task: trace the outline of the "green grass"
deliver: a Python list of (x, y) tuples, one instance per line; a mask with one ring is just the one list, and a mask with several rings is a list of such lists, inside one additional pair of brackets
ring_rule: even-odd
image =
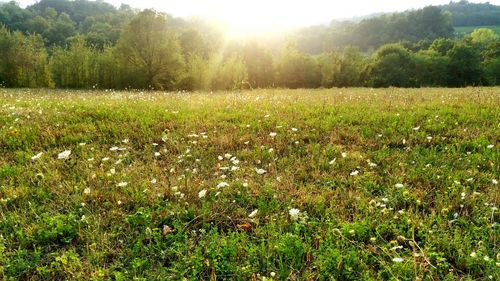
[(464, 26), (462, 27), (455, 27), (455, 33), (461, 36), (464, 36), (470, 34), (475, 30), (481, 28), (486, 28), (494, 30), (496, 33), (500, 35), (500, 26)]
[[(499, 217), (498, 206), (500, 171), (500, 88), (468, 88), (464, 89), (399, 89), (265, 90), (226, 93), (96, 92), (33, 90), (0, 90), (0, 280), (214, 280), (453, 280), (499, 280)], [(72, 150), (68, 159), (57, 159), (59, 152)], [(40, 159), (30, 159), (42, 151)], [(206, 197), (198, 198), (203, 189)]]

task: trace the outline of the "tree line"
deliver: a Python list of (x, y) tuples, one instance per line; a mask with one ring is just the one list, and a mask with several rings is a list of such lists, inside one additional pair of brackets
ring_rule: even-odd
[[(430, 32), (436, 36), (426, 36), (422, 26), (414, 28), (414, 32), (423, 35), (406, 40), (387, 39), (389, 45), (380, 40), (371, 50), (354, 43), (332, 47), (316, 54), (304, 51), (303, 40), (293, 36), (282, 48), (275, 50), (255, 41), (243, 42), (226, 42), (220, 31), (201, 21), (187, 22), (153, 10), (137, 11), (125, 5), (117, 9), (105, 2), (54, 0), (44, 0), (37, 3), (31, 10), (20, 8), (11, 2), (0, 7), (0, 22), (9, 22), (0, 26), (0, 85), (7, 87), (49, 87), (83, 89), (153, 89), (176, 90), (224, 90), (272, 87), (302, 88), (368, 86), (373, 87), (414, 87), (437, 86), (457, 87), (473, 85), (500, 85), (500, 42), (497, 34), (490, 29), (479, 29), (469, 36), (457, 40), (446, 35), (447, 15), (431, 7), (403, 14), (415, 22), (419, 21), (435, 23)], [(28, 10), (29, 15), (23, 18), (22, 14)], [(401, 15), (394, 18), (405, 18)]]

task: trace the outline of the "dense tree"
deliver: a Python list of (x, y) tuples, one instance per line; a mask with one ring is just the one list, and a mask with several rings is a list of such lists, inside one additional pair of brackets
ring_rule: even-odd
[(0, 60), (0, 84), (12, 87), (50, 87), (52, 84), (50, 74), (48, 67), (48, 56), (42, 40), (41, 36), (37, 35), (31, 35), (25, 36), (19, 31), (12, 33), (5, 28), (0, 26), (0, 50), (3, 55)]
[(383, 46), (375, 53), (373, 61), (368, 68), (367, 73), (370, 78), (370, 85), (377, 87), (387, 87), (391, 86), (402, 87), (410, 87), (416, 85), (414, 79), (415, 63), (409, 51), (400, 45), (393, 44)]
[(336, 51), (330, 51), (332, 52), (322, 54), (318, 59), (319, 63), (319, 67), (321, 72), (321, 86), (324, 87), (329, 88), (337, 86), (336, 83), (340, 74), (341, 70), (341, 65), (342, 61), (341, 54)]
[(248, 75), (246, 67), (243, 61), (238, 55), (233, 55), (223, 60), (218, 57), (214, 57), (210, 66), (209, 67), (209, 78), (211, 82), (210, 89), (219, 90), (231, 90), (240, 89), (245, 86), (246, 83), (248, 83)]
[(60, 47), (56, 48), (51, 59), (51, 67), (56, 86), (64, 88), (88, 88), (97, 84), (95, 71), (96, 69), (96, 54), (92, 48), (86, 46), (85, 42), (82, 37), (78, 37), (71, 42), (68, 48), (64, 49)]
[(454, 40), (448, 39), (439, 38), (432, 43), (429, 49), (435, 51), (441, 55), (445, 56), (446, 55), (447, 55), (450, 50), (454, 47), (456, 43)]
[(442, 86), (447, 85), (448, 81), (448, 71), (450, 60), (446, 55), (442, 55), (438, 52), (434, 50), (425, 50), (419, 52), (415, 54), (414, 58), (415, 62), (415, 81), (416, 85), (426, 87), (431, 87)]
[(500, 85), (500, 39), (494, 42), (490, 42), (484, 49), (482, 53), (483, 61), (483, 69), (485, 76), (486, 81), (491, 85)]
[(16, 2), (12, 1), (2, 5), (0, 8), (0, 23), (6, 26), (9, 30), (14, 31), (20, 31), (25, 32), (27, 29), (27, 24), (28, 20), (32, 17), (32, 13), (29, 10), (20, 8)]
[(450, 59), (449, 70), (449, 86), (453, 86), (455, 87), (481, 85), (483, 81), (482, 80), (481, 58), (478, 50), (471, 46), (461, 43), (456, 45), (447, 53)]
[(321, 69), (315, 59), (310, 56), (298, 51), (295, 44), (288, 44), (281, 52), (276, 63), (277, 81), (279, 86), (290, 88), (313, 88), (321, 86)]
[(346, 47), (343, 52), (340, 67), (340, 72), (334, 84), (338, 87), (350, 87), (362, 85), (363, 81), (362, 75), (367, 61), (365, 57), (358, 48), (352, 47)]
[(70, 37), (74, 36), (76, 32), (76, 28), (75, 24), (71, 19), (68, 14), (62, 13), (55, 19), (52, 20), (54, 21), (50, 24), (48, 29), (44, 32), (44, 36), (48, 45), (65, 45)]
[(463, 0), (455, 2), (451, 2), (447, 5), (442, 6), (440, 7), (442, 10), (450, 12), (453, 16), (453, 24), (456, 26), (479, 26), (496, 25), (500, 25), (500, 7), (492, 4), (488, 2), (484, 3), (473, 3)]
[(209, 67), (209, 60), (199, 55), (190, 53), (186, 57), (186, 67), (184, 75), (180, 81), (179, 80), (178, 86), (180, 89), (193, 91), (194, 90), (210, 90), (211, 86), (210, 84)]
[(183, 63), (180, 44), (175, 31), (168, 27), (168, 20), (166, 15), (150, 10), (145, 10), (138, 15), (127, 27), (122, 35), (118, 44), (118, 50), (125, 61), (124, 64), (127, 68), (127, 77), (134, 78), (129, 80), (131, 87), (142, 88), (171, 89), (180, 79)]
[(260, 88), (269, 87), (273, 85), (274, 77), (274, 70), (273, 59), (270, 51), (261, 46), (255, 42), (250, 42), (245, 45), (242, 49), (242, 58), (247, 68), (248, 74), (248, 81), (252, 88)]

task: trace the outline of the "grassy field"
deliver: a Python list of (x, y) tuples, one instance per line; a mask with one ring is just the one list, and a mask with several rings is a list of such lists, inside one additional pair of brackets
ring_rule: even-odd
[(463, 27), (455, 27), (455, 31), (457, 35), (464, 36), (470, 34), (475, 30), (481, 28), (486, 28), (494, 30), (496, 33), (500, 35), (500, 26), (465, 26)]
[(500, 264), (499, 240), (500, 122), (500, 88), (468, 88), (464, 89), (396, 89), (266, 90), (224, 93), (79, 92), (47, 90), (0, 90), (0, 279), (5, 280), (314, 280), (499, 280)]

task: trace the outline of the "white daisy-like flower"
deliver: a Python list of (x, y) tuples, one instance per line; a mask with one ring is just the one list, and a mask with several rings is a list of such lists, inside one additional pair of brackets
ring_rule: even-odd
[(89, 188), (85, 188), (84, 190), (84, 194), (88, 195), (89, 194), (91, 193), (91, 189)]
[(208, 190), (204, 189), (202, 190), (198, 193), (198, 197), (201, 199), (205, 197), (207, 193), (207, 191)]
[(488, 149), (492, 149), (495, 147), (493, 146), (495, 145), (491, 144), (487, 146)]
[(289, 214), (292, 220), (296, 220), (299, 219), (300, 214), (300, 210), (295, 208), (293, 208), (289, 210)]
[(217, 187), (218, 188), (224, 188), (229, 186), (230, 185), (226, 182), (222, 182), (218, 184)]
[(250, 218), (254, 218), (258, 213), (258, 209), (256, 209), (250, 213), (248, 217)]
[(65, 150), (67, 151), (64, 151), (58, 154), (58, 159), (66, 159), (71, 155), (71, 151), (69, 150)]
[(357, 170), (353, 171), (349, 174), (352, 176), (357, 176), (359, 173), (359, 171)]
[(402, 188), (405, 186), (403, 184), (399, 183), (398, 183), (394, 185), (396, 188)]
[(257, 168), (255, 169), (257, 174), (262, 175), (266, 173), (267, 173), (267, 171), (263, 169)]
[(405, 260), (402, 258), (396, 257), (398, 258), (393, 258), (392, 261), (396, 263), (401, 263)]
[(120, 187), (125, 187), (129, 184), (126, 182), (120, 182), (120, 184), (119, 182), (117, 186)]
[(269, 135), (269, 136), (274, 137), (278, 136), (277, 135), (277, 133), (275, 132), (271, 132)]
[(32, 157), (31, 158), (32, 161), (34, 161), (40, 158), (43, 154), (43, 152), (41, 152), (37, 154)]

